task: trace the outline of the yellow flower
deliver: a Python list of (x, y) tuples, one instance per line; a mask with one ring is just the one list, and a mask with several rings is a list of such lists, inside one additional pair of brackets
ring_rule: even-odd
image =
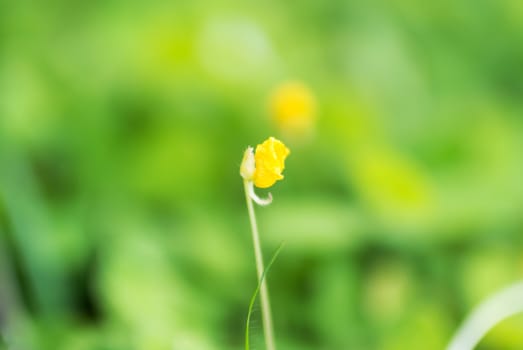
[(289, 136), (302, 137), (310, 134), (314, 129), (316, 117), (316, 100), (314, 95), (307, 85), (296, 81), (291, 81), (279, 85), (274, 91), (270, 99), (270, 110), (273, 119), (280, 130)]
[(245, 151), (240, 170), (240, 175), (247, 181), (253, 183), (258, 187), (263, 188), (267, 188), (273, 185), (278, 180), (284, 179), (282, 173), (285, 167), (284, 161), (291, 151), (280, 141), (271, 136), (265, 141), (257, 146), (255, 153), (252, 147), (248, 147)]
[(255, 170), (253, 176), (254, 185), (260, 188), (267, 188), (273, 185), (275, 182), (284, 178), (282, 174), (285, 167), (284, 161), (291, 151), (280, 141), (272, 137), (269, 138), (261, 144), (257, 146), (254, 156), (255, 160)]

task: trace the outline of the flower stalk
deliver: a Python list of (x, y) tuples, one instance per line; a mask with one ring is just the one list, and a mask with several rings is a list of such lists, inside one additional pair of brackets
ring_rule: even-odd
[[(270, 193), (267, 198), (261, 198), (255, 193), (254, 186), (262, 188), (267, 188), (273, 185), (277, 181), (283, 179), (284, 161), (290, 152), (286, 146), (280, 141), (272, 137), (256, 147), (256, 153), (252, 147), (248, 147), (244, 153), (243, 159), (240, 168), (240, 174), (244, 181), (244, 189), (251, 228), (259, 287), (261, 309), (266, 348), (268, 350), (276, 350), (270, 304), (267, 284), (265, 280), (265, 270), (260, 240), (253, 202), (263, 206), (272, 203), (272, 197)], [(248, 329), (247, 327), (246, 345), (248, 349)], [(250, 316), (250, 309), (249, 311), (248, 320)]]
[[(244, 185), (248, 212), (251, 225), (251, 229), (254, 249), (256, 264), (257, 276), (259, 281), (263, 278), (264, 268), (263, 258), (256, 219), (253, 203), (250, 193), (252, 186), (247, 180), (244, 180)], [(276, 350), (275, 344), (273, 327), (272, 322), (272, 317), (269, 299), (268, 288), (265, 279), (261, 280), (260, 292), (260, 300), (265, 341), (267, 350)]]

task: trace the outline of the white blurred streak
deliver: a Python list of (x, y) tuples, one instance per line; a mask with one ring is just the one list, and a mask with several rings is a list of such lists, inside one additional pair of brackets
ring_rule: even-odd
[(474, 310), (461, 326), (448, 346), (446, 350), (463, 350), (474, 349), (484, 335), (497, 324), (503, 320), (518, 313), (523, 312), (523, 281), (514, 284), (500, 291), (484, 301)]

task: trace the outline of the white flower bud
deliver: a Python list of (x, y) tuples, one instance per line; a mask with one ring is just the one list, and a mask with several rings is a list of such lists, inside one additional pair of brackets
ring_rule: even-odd
[(244, 154), (242, 162), (240, 168), (240, 174), (244, 179), (248, 181), (252, 181), (254, 175), (255, 169), (255, 160), (253, 148), (249, 146), (245, 151)]

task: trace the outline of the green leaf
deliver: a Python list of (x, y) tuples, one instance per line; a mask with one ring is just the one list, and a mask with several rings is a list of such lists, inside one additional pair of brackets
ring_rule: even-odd
[(246, 323), (245, 338), (245, 350), (249, 350), (249, 336), (250, 322), (254, 304), (262, 284), (271, 267), (282, 249), (285, 243), (286, 242), (282, 242), (273, 254), (270, 261), (267, 266), (264, 270), (256, 288), (251, 298), (248, 311)]

